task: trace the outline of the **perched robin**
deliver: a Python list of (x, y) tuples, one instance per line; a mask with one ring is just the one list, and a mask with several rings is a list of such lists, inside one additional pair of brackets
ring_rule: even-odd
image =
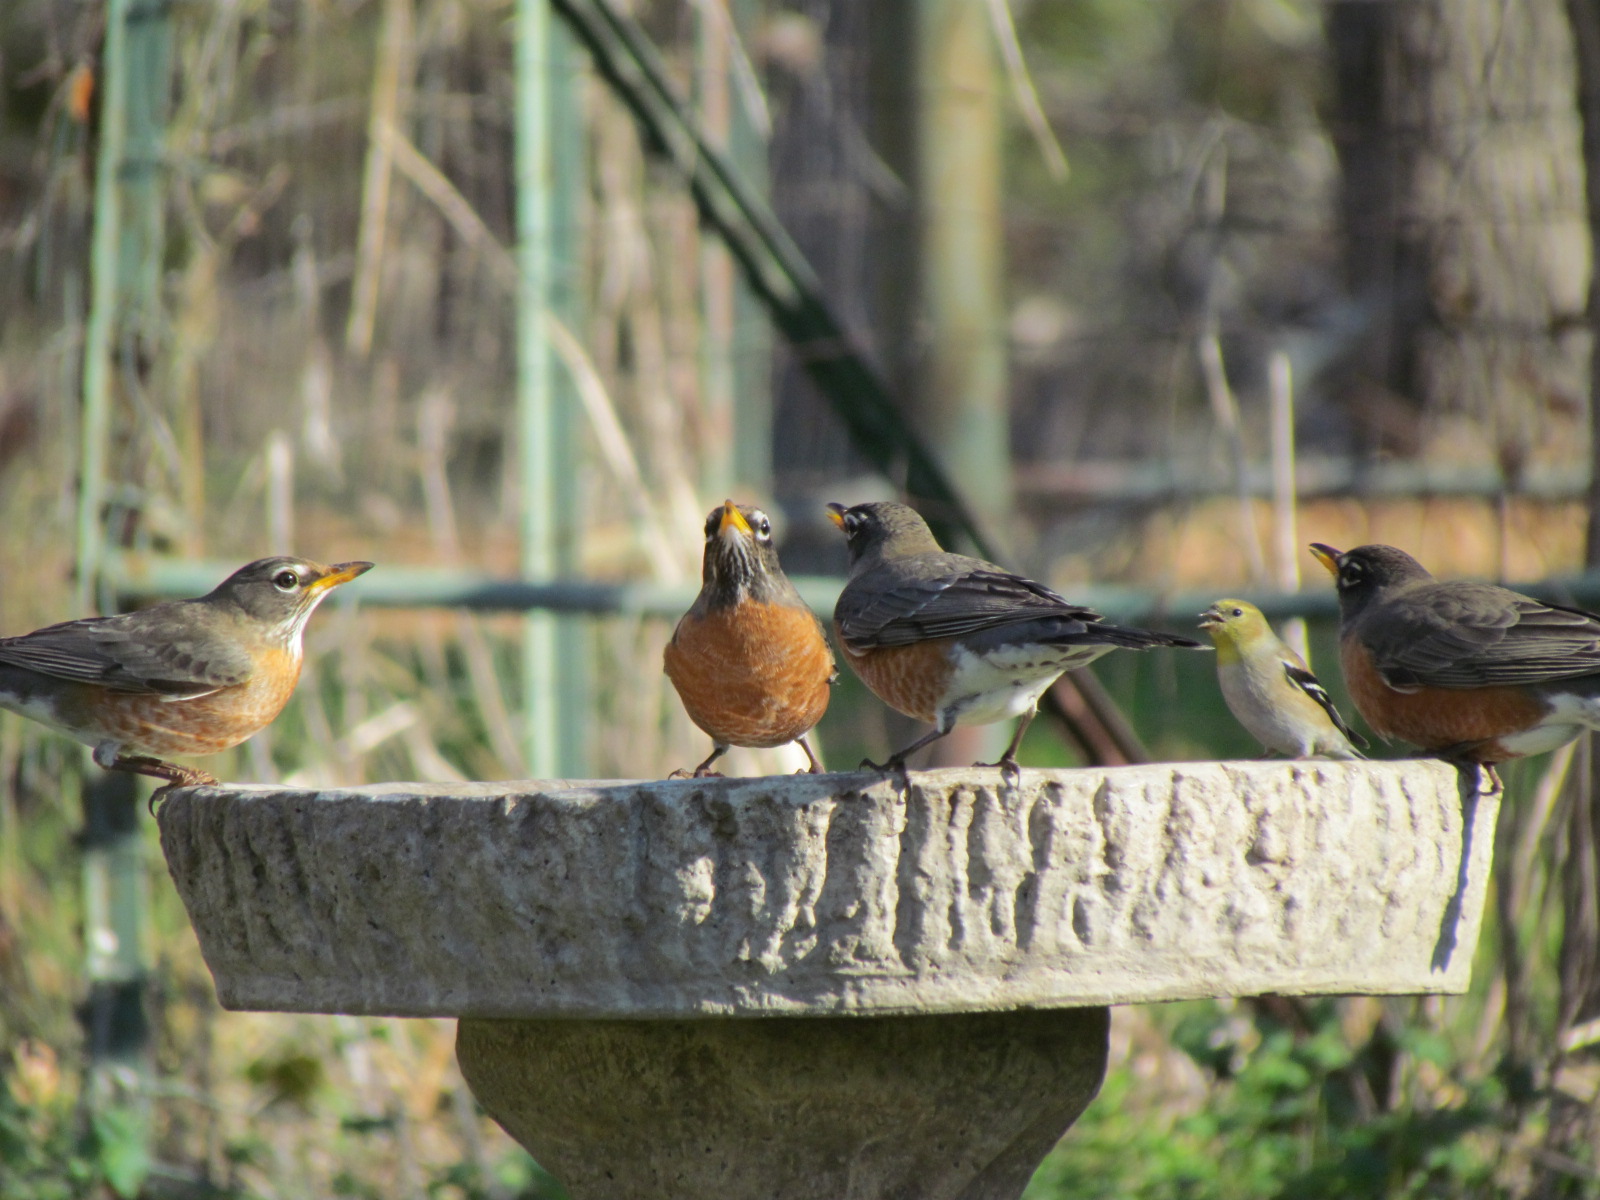
[(1485, 766), (1494, 779), (1494, 764), (1553, 749), (1573, 739), (1585, 728), (1600, 728), (1600, 614), (1547, 604), (1505, 588), (1479, 581), (1439, 581), (1406, 553), (1387, 545), (1365, 545), (1343, 552), (1319, 543), (1310, 549), (1335, 577), (1339, 600), (1341, 663), (1346, 684), (1358, 711), (1379, 735), (1403, 740), (1459, 764)]
[(1218, 680), (1224, 699), (1236, 718), (1267, 750), (1298, 758), (1321, 756), (1338, 759), (1362, 758), (1352, 743), (1366, 744), (1344, 721), (1326, 690), (1298, 654), (1277, 636), (1257, 607), (1239, 599), (1220, 599), (1201, 614), (1200, 627), (1208, 632), (1218, 652)]
[(204, 597), (163, 603), (121, 615), (73, 620), (0, 641), (0, 705), (58, 730), (93, 747), (93, 760), (102, 768), (150, 775), (177, 787), (218, 782), (205, 771), (164, 761), (162, 756), (208, 754), (234, 746), (261, 730), (278, 715), (295, 687), (301, 670), (303, 625), (320, 601), (335, 587), (365, 573), (374, 564), (358, 561), (326, 566), (292, 557), (272, 557), (246, 564)]
[(1069, 603), (1050, 588), (980, 559), (943, 551), (918, 513), (897, 503), (867, 503), (851, 507), (829, 503), (830, 517), (848, 537), (849, 577), (834, 610), (834, 626), (848, 663), (875, 694), (900, 713), (934, 724), (934, 730), (893, 754), (884, 764), (863, 763), (875, 769), (902, 769), (908, 755), (947, 735), (958, 724), (988, 724), (1014, 715), (1023, 718), (997, 764), (1005, 775), (1015, 778), (1017, 750), (1045, 689), (1064, 672), (1084, 665), (1115, 648), (1204, 647), (1190, 638), (1106, 624), (1097, 613)]
[[(837, 670), (820, 623), (780, 568), (768, 516), (759, 509), (727, 501), (710, 513), (706, 521), (702, 590), (680, 621), (664, 651), (664, 668), (693, 722), (713, 739), (713, 752), (692, 771), (695, 777), (715, 776), (711, 765), (732, 746), (768, 748), (796, 741), (809, 759), (811, 774), (823, 769), (805, 736), (824, 715)], [(679, 769), (671, 777), (688, 775)]]

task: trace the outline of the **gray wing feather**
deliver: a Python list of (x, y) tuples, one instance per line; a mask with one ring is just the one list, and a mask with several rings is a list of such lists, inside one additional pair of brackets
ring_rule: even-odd
[(175, 698), (191, 698), (246, 681), (253, 670), (249, 655), (225, 637), (206, 637), (207, 621), (196, 628), (189, 622), (174, 619), (176, 605), (164, 605), (134, 613), (85, 619), (50, 626), (19, 637), (0, 639), (0, 662), (63, 680), (96, 684), (122, 692), (166, 695)]
[(1379, 671), (1389, 683), (1402, 687), (1428, 686), (1450, 688), (1527, 685), (1600, 672), (1600, 616), (1581, 610), (1546, 604), (1489, 584), (1463, 584), (1433, 590), (1390, 610), (1382, 627), (1368, 637)]
[(949, 561), (887, 578), (879, 571), (870, 588), (846, 587), (834, 614), (842, 637), (855, 648), (901, 646), (926, 639), (960, 636), (1049, 617), (1087, 623), (1098, 619), (1098, 613), (1072, 605), (1042, 584), (960, 556), (948, 555)]

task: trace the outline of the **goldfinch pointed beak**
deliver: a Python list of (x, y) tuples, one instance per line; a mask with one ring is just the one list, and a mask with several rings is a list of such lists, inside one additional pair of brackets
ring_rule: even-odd
[(1221, 626), (1223, 622), (1222, 614), (1219, 608), (1214, 605), (1200, 614), (1199, 628), (1209, 629)]
[(1312, 543), (1309, 547), (1312, 553), (1331, 575), (1337, 578), (1339, 571), (1339, 560), (1341, 556), (1341, 552), (1328, 545), (1319, 543)]

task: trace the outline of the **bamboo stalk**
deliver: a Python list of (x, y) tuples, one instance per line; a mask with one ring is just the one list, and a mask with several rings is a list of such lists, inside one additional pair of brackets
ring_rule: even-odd
[(1199, 338), (1197, 352), (1207, 393), (1215, 419), (1229, 449), (1239, 510), (1239, 540), (1244, 550), (1252, 583), (1260, 583), (1268, 578), (1252, 501), (1247, 488), (1248, 465), (1237, 401), (1227, 380), (1219, 338), (1214, 322), (1209, 322)]
[(1008, 0), (987, 0), (992, 25), (1016, 104), (1052, 178), (1059, 183), (1065, 181), (1069, 174), (1068, 162), (1059, 141), (1050, 126), (1025, 60)]
[(383, 255), (388, 220), (393, 161), (391, 142), (383, 136), (385, 129), (394, 126), (401, 111), (412, 38), (412, 0), (385, 0), (371, 96), (354, 289), (346, 331), (346, 347), (357, 357), (364, 360), (371, 351), (379, 296), (382, 287)]
[[(1291, 363), (1285, 351), (1275, 350), (1270, 357), (1268, 374), (1269, 392), (1271, 464), (1273, 487), (1273, 575), (1276, 586), (1286, 592), (1298, 591), (1301, 584), (1295, 467), (1294, 403)], [(1309, 664), (1309, 648), (1304, 618), (1292, 617), (1278, 630), (1283, 639)]]

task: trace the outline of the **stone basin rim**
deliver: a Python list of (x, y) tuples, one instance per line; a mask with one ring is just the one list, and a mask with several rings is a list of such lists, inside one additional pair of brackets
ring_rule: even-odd
[[(455, 782), (439, 782), (398, 780), (354, 785), (275, 782), (233, 782), (165, 788), (163, 802), (181, 796), (207, 799), (218, 796), (243, 799), (268, 796), (320, 796), (379, 800), (462, 799), (493, 801), (516, 796), (565, 792), (604, 792), (622, 789), (677, 789), (688, 795), (699, 791), (771, 785), (778, 781), (801, 785), (806, 793), (859, 792), (865, 786), (898, 783), (899, 775), (862, 768), (813, 774), (741, 775), (680, 778), (540, 779), (524, 778)], [(1159, 772), (1181, 777), (1185, 771), (1220, 768), (1231, 773), (1275, 772), (1287, 768), (1298, 771), (1334, 768), (1361, 771), (1422, 766), (1461, 775), (1458, 769), (1440, 758), (1418, 756), (1389, 759), (1338, 760), (1329, 758), (1180, 760), (1098, 767), (1022, 768), (1018, 788), (1030, 783), (1071, 782), (1090, 777), (1124, 778)], [(1008, 790), (998, 769), (973, 765), (914, 769), (908, 773), (911, 787), (945, 784)], [(853, 785), (835, 789), (828, 781), (842, 781)], [(815, 795), (797, 796), (797, 802), (810, 802)]]
[(1017, 787), (1004, 786), (995, 768), (942, 768), (899, 778), (874, 772), (658, 781), (574, 780), (329, 788), (264, 784), (176, 789), (158, 813), (163, 849), (227, 1008), (376, 1015), (636, 1020), (859, 1016), (1012, 1011), (1251, 994), (1408, 994), (1464, 991), (1485, 894), (1496, 798), (1463, 797), (1456, 770), (1438, 761), (1240, 761), (1025, 771)]

